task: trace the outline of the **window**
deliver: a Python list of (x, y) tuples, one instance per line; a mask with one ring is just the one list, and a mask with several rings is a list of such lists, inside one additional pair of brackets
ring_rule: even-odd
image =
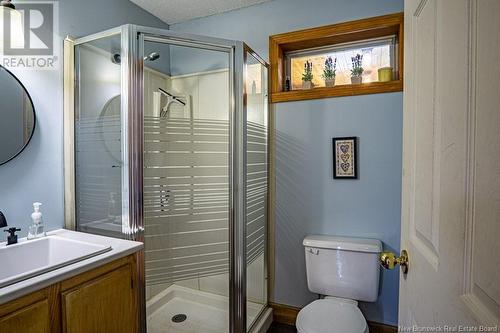
[[(270, 36), (270, 56), (271, 70), (270, 77), (271, 99), (273, 103), (308, 99), (402, 91), (403, 87), (403, 13), (388, 15), (341, 23), (331, 25)], [(327, 57), (337, 59), (335, 84), (326, 86), (325, 80), (322, 76)], [(351, 84), (352, 58), (359, 54), (362, 58), (362, 84)], [(302, 78), (306, 62), (310, 62), (312, 66), (312, 89), (309, 84), (303, 85)], [(379, 80), (378, 69), (388, 67), (392, 69), (388, 74), (388, 80)]]
[(290, 78), (290, 89), (295, 90), (302, 89), (302, 75), (304, 71), (304, 66), (307, 60), (313, 64), (313, 83), (314, 87), (324, 87), (325, 83), (322, 76), (325, 62), (328, 56), (337, 60), (336, 65), (336, 74), (335, 85), (342, 85), (351, 84), (351, 58), (358, 54), (362, 55), (362, 66), (364, 70), (362, 76), (364, 83), (374, 82), (378, 82), (378, 69), (386, 67), (391, 67), (397, 73), (397, 62), (395, 62), (395, 51), (396, 39), (393, 37), (380, 40), (370, 40), (340, 45), (329, 46), (317, 49), (294, 51), (285, 54), (286, 64), (286, 77)]

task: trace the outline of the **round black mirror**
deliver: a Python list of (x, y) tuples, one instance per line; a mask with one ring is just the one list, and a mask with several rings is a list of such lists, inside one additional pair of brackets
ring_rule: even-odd
[(35, 111), (32, 100), (29, 94), (22, 83), (9, 71), (0, 65), (0, 90), (2, 94), (2, 98), (0, 98), (0, 165), (4, 164), (11, 160), (21, 153), (28, 144), (32, 137), (35, 127), (36, 120)]

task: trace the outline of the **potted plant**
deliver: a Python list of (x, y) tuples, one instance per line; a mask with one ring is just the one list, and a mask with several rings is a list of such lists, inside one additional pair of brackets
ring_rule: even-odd
[(302, 76), (302, 83), (303, 89), (311, 89), (313, 86), (312, 79), (313, 81), (313, 76), (312, 71), (313, 67), (312, 62), (308, 61), (306, 61), (306, 62), (304, 65), (304, 72)]
[(355, 57), (351, 57), (352, 62), (351, 77), (351, 83), (354, 84), (358, 84), (362, 83), (362, 74), (364, 70), (362, 66), (362, 62), (363, 56), (359, 54), (358, 53)]
[(331, 56), (330, 56), (326, 58), (325, 63), (325, 64), (322, 76), (325, 81), (325, 86), (328, 87), (333, 87), (335, 84), (337, 59), (336, 57), (333, 61)]

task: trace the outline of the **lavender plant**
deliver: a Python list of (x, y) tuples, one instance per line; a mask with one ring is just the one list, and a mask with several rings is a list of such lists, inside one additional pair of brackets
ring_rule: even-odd
[(313, 66), (312, 62), (308, 60), (304, 65), (304, 72), (302, 75), (302, 80), (305, 81), (312, 81), (313, 79), (313, 73), (312, 75)]
[(326, 80), (333, 79), (336, 77), (336, 73), (337, 59), (336, 57), (333, 61), (331, 56), (330, 56), (326, 58), (323, 72), (322, 77)]
[(363, 55), (358, 54), (354, 57), (351, 57), (352, 63), (351, 76), (356, 77), (361, 77), (362, 74), (364, 70), (362, 66), (362, 63)]

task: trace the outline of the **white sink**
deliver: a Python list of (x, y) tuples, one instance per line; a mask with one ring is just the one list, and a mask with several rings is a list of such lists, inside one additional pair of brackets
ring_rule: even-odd
[(32, 277), (75, 263), (111, 250), (111, 246), (107, 246), (85, 242), (54, 236), (48, 236), (34, 240), (29, 240), (13, 245), (0, 245), (0, 288), (7, 286)]

